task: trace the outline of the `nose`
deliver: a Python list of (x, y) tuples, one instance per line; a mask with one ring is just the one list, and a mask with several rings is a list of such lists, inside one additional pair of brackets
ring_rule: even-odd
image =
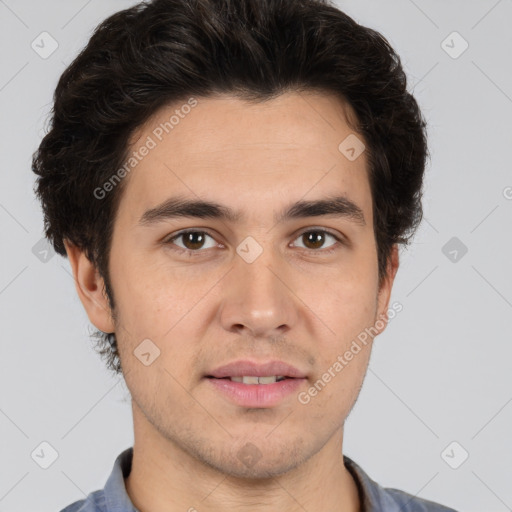
[(289, 269), (283, 264), (278, 264), (277, 257), (273, 257), (271, 249), (266, 249), (256, 260), (251, 263), (246, 262), (243, 258), (237, 256), (234, 263), (234, 267), (225, 278), (223, 298), (220, 315), (222, 326), (225, 330), (249, 337), (270, 338), (283, 336), (295, 325), (299, 317), (298, 310), (300, 306), (300, 300), (294, 293)]

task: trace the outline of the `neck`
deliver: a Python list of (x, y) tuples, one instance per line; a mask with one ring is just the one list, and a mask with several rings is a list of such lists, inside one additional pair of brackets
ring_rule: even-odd
[(126, 490), (135, 507), (142, 512), (196, 512), (233, 512), (237, 511), (266, 512), (281, 510), (296, 512), (307, 510), (322, 510), (328, 512), (360, 512), (360, 504), (357, 486), (352, 476), (343, 463), (342, 447), (343, 427), (339, 429), (318, 452), (302, 463), (281, 474), (266, 478), (243, 478), (227, 474), (205, 463), (178, 446), (176, 442), (165, 438), (140, 416), (134, 414), (135, 439), (131, 472), (125, 480)]

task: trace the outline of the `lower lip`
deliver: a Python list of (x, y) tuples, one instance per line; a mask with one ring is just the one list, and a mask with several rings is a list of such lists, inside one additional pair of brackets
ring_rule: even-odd
[(245, 384), (225, 379), (207, 378), (213, 386), (238, 405), (245, 407), (272, 407), (278, 405), (284, 398), (297, 390), (306, 380), (305, 378), (292, 378), (269, 384)]

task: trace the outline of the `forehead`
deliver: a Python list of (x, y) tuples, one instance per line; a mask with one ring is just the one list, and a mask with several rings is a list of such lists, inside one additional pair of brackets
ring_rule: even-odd
[[(279, 206), (295, 200), (323, 198), (327, 195), (344, 195), (359, 205), (368, 218), (371, 211), (371, 195), (367, 175), (367, 159), (364, 151), (355, 159), (349, 159), (344, 152), (347, 138), (356, 136), (352, 126), (356, 119), (353, 109), (332, 95), (301, 91), (301, 93), (287, 93), (268, 101), (252, 103), (226, 95), (204, 98), (185, 99), (160, 109), (135, 132), (130, 143), (130, 155), (137, 153), (137, 157), (132, 157), (133, 166), (127, 176), (120, 208), (127, 208), (135, 215), (164, 201), (171, 196), (208, 199), (231, 205), (234, 210), (257, 216), (263, 206)], [(364, 142), (358, 134), (359, 144)]]

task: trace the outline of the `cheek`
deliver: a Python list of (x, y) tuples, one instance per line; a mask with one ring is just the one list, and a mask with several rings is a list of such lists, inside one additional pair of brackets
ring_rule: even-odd
[(154, 270), (134, 258), (116, 258), (113, 252), (111, 259), (111, 280), (115, 295), (118, 320), (127, 350), (132, 350), (146, 338), (157, 341), (164, 328), (164, 324), (172, 325), (172, 319), (167, 318), (168, 310), (173, 302), (170, 294), (173, 290), (167, 286), (167, 298), (163, 292), (164, 287), (157, 279)]
[(331, 277), (328, 281), (324, 281), (321, 290), (317, 289), (317, 296), (311, 299), (316, 308), (322, 309), (324, 314), (330, 321), (337, 336), (345, 337), (354, 334), (354, 330), (363, 329), (368, 326), (368, 323), (373, 321), (376, 310), (377, 290), (377, 274), (370, 270), (360, 272), (353, 272)]
[(350, 330), (351, 335), (355, 334), (354, 330), (359, 330), (367, 326), (373, 321), (376, 309), (376, 291), (358, 288), (356, 289), (346, 287), (342, 289), (336, 296), (334, 290), (331, 294), (330, 311), (330, 315), (338, 328), (343, 330), (338, 334), (345, 333), (344, 338)]
[(160, 264), (144, 264), (140, 261), (126, 259), (117, 267), (116, 281), (113, 285), (116, 291), (116, 295), (121, 335), (125, 352), (133, 353), (144, 339), (150, 339), (158, 348), (161, 354), (155, 361), (155, 367), (162, 365), (173, 369), (173, 374), (184, 382), (189, 376), (185, 370), (183, 375), (176, 375), (190, 365), (181, 363), (194, 357), (196, 349), (193, 340), (201, 337), (204, 329), (207, 312), (204, 308), (210, 303), (201, 300), (215, 281), (199, 279), (197, 275), (193, 275), (190, 266), (172, 267)]
[[(326, 336), (318, 336), (316, 341), (321, 382), (329, 382), (322, 393), (325, 401), (331, 392), (349, 402), (359, 390), (369, 360), (371, 348), (371, 338), (368, 333), (375, 320), (377, 291), (377, 281), (372, 272), (341, 276), (336, 280), (325, 282), (322, 292), (310, 297), (313, 312), (329, 329), (322, 329)], [(336, 401), (336, 396), (331, 397)]]

